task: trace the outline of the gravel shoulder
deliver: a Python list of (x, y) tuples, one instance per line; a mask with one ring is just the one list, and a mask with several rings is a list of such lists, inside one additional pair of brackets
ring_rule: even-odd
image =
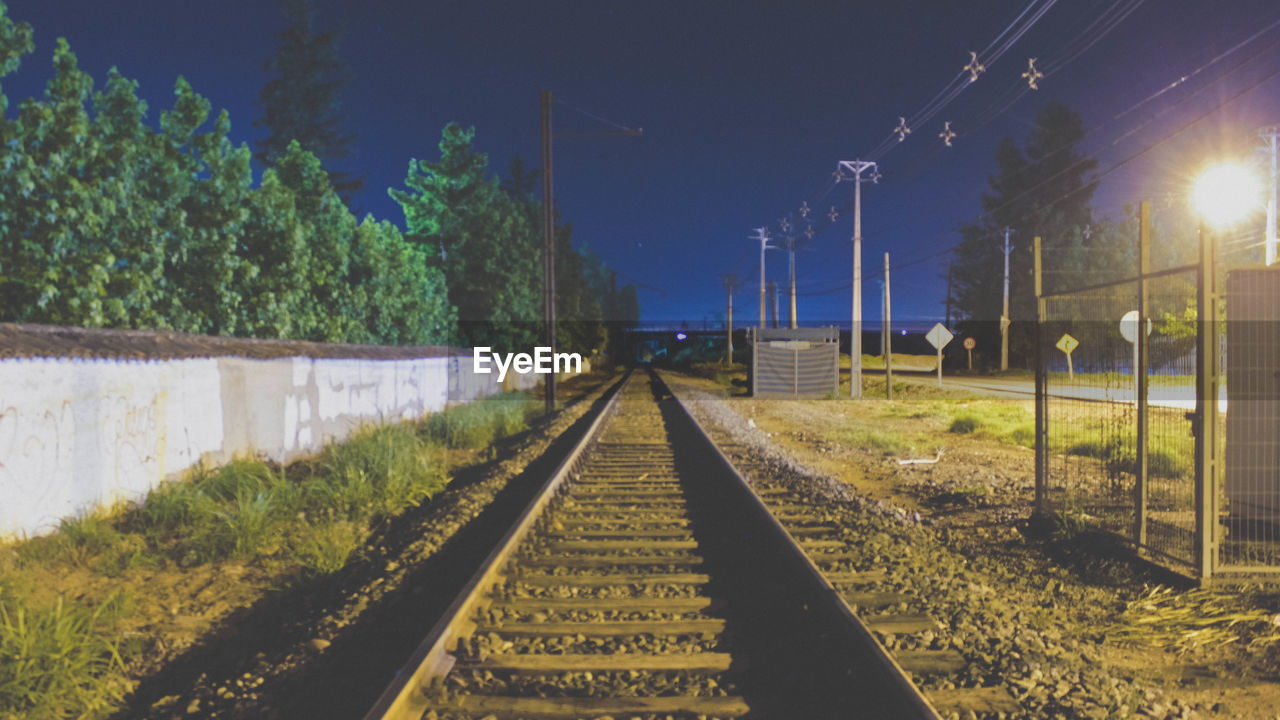
[[(1280, 707), (1280, 637), (1280, 600), (1273, 589), (1257, 587), (1207, 591), (1167, 585), (1173, 580), (1093, 535), (1070, 526), (1030, 524), (1034, 453), (1020, 445), (947, 432), (949, 417), (940, 408), (967, 401), (962, 396), (915, 391), (905, 400), (847, 400), (797, 401), (728, 396), (723, 385), (668, 372), (665, 377), (735, 463), (750, 474), (803, 487), (846, 519), (849, 549), (862, 555), (860, 570), (887, 570), (886, 588), (912, 596), (910, 611), (926, 611), (937, 623), (937, 630), (912, 636), (880, 635), (889, 650), (954, 648), (966, 658), (968, 669), (949, 678), (920, 681), (930, 696), (944, 697), (951, 688), (1004, 687), (1020, 711), (949, 710), (956, 717), (1028, 717), (1275, 718)], [(1196, 641), (1197, 632), (1212, 642)], [(902, 464), (898, 460), (932, 461)]]

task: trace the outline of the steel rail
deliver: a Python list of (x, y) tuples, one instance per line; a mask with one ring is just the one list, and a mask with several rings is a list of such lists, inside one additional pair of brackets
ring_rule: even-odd
[(758, 522), (768, 529), (774, 540), (793, 560), (797, 567), (803, 568), (803, 577), (811, 592), (822, 600), (843, 623), (831, 630), (847, 632), (855, 647), (865, 649), (867, 658), (882, 682), (888, 696), (882, 700), (897, 700), (899, 704), (891, 717), (898, 718), (917, 718), (923, 720), (941, 720), (941, 716), (888, 651), (876, 638), (841, 594), (770, 510), (736, 466), (720, 449), (697, 421), (682, 399), (673, 392), (673, 396), (701, 442), (705, 444), (729, 476), (733, 477), (750, 504)]
[[(690, 443), (697, 453), (725, 471), (721, 491), (727, 490), (726, 507), (747, 508), (741, 520), (766, 539), (770, 554), (777, 550), (788, 576), (795, 575), (804, 594), (814, 599), (805, 604), (816, 609), (826, 623), (824, 630), (837, 636), (877, 694), (866, 703), (888, 712), (885, 717), (938, 720), (938, 713), (832, 585), (697, 422), (679, 397), (673, 394), (672, 422), (688, 426), (675, 435)], [(478, 629), (477, 614), (486, 601), (486, 591), (502, 583), (508, 572), (508, 564), (531, 537), (547, 510), (578, 473), (582, 462), (617, 409), (630, 375), (612, 389), (612, 395), (574, 447), (418, 647), (400, 673), (365, 716), (365, 720), (416, 720), (430, 709), (440, 709), (432, 699), (436, 684), (453, 669), (457, 659), (450, 651)], [(684, 656), (695, 662), (689, 669), (728, 670), (729, 655), (714, 653)], [(654, 704), (652, 710), (661, 714), (680, 711), (680, 697), (627, 698)], [(518, 708), (532, 709), (540, 701), (548, 706), (535, 708), (538, 717), (558, 704), (554, 699), (512, 699), (510, 711), (519, 714)], [(611, 658), (607, 665), (627, 665), (643, 671), (645, 656), (626, 654)], [(699, 632), (713, 632), (723, 621), (683, 621), (683, 625), (708, 625)], [(673, 604), (701, 602), (706, 598), (688, 598), (646, 602)], [(705, 582), (705, 578), (695, 574), (674, 575), (686, 582)], [(868, 707), (848, 707), (848, 716), (863, 716)], [(649, 631), (646, 622), (631, 622), (641, 631)], [(669, 387), (654, 373), (653, 379), (670, 393)], [(537, 665), (535, 657), (515, 654), (514, 658), (532, 658), (531, 668)], [(607, 551), (609, 539), (594, 541)], [(522, 631), (536, 634), (538, 622)], [(657, 537), (645, 542), (661, 543)], [(672, 623), (654, 620), (652, 624)]]
[(631, 379), (629, 373), (609, 391), (613, 393), (579, 441), (551, 475), (511, 529), (506, 533), (457, 597), (410, 657), (402, 669), (365, 716), (365, 720), (418, 720), (429, 708), (429, 700), (424, 691), (433, 679), (447, 675), (457, 659), (447, 649), (474, 628), (473, 613), (483, 598), (482, 590), (496, 582), (505, 564), (532, 529), (545, 508), (551, 503), (577, 463), (591, 446), (622, 396), (622, 387)]

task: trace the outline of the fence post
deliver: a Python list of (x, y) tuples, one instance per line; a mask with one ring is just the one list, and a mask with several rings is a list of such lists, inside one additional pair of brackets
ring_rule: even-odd
[(1041, 247), (1041, 237), (1034, 237), (1033, 255), (1034, 291), (1037, 305), (1034, 343), (1035, 383), (1035, 488), (1034, 511), (1038, 514), (1048, 513), (1048, 457), (1049, 451), (1047, 433), (1047, 397), (1046, 393), (1047, 377), (1043, 347), (1044, 343), (1043, 328), (1046, 314), (1046, 302), (1043, 297)]
[(1218, 397), (1215, 238), (1202, 220), (1199, 231), (1200, 259), (1197, 276), (1196, 410), (1192, 416), (1192, 430), (1195, 435), (1196, 567), (1201, 584), (1206, 584), (1213, 575), (1216, 556), (1216, 453), (1216, 422)]
[(1149, 313), (1148, 300), (1147, 275), (1150, 271), (1149, 252), (1151, 233), (1151, 206), (1147, 200), (1140, 203), (1139, 217), (1137, 301), (1138, 305), (1137, 333), (1135, 337), (1136, 351), (1136, 362), (1135, 375), (1137, 379), (1136, 393), (1137, 419), (1136, 439), (1135, 516), (1134, 539), (1136, 546), (1141, 547), (1146, 546), (1147, 534), (1148, 478), (1149, 471), (1148, 458), (1149, 433), (1148, 428), (1148, 336), (1146, 331)]

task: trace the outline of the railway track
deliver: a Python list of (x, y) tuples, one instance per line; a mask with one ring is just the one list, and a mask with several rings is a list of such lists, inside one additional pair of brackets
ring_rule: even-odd
[[(935, 718), (935, 711), (852, 611), (845, 595), (862, 580), (833, 549), (819, 567), (810, 557), (827, 546), (820, 525), (802, 519), (804, 507), (774, 506), (799, 518), (788, 534), (655, 375), (625, 380), (584, 437), (484, 564), (366, 717), (453, 720), (492, 718)], [(919, 625), (917, 616), (885, 616), (880, 630)], [(901, 598), (866, 594), (860, 606), (893, 606)]]

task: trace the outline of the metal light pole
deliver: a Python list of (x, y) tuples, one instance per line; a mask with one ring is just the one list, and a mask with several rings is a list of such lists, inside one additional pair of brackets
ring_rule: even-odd
[(1267, 198), (1267, 222), (1265, 242), (1265, 265), (1270, 266), (1276, 264), (1280, 241), (1277, 237), (1277, 205), (1280, 200), (1277, 195), (1277, 187), (1280, 176), (1280, 164), (1278, 164), (1278, 144), (1280, 144), (1280, 125), (1273, 125), (1260, 130), (1260, 136), (1267, 141), (1271, 159), (1271, 173), (1269, 179), (1269, 188)]
[(1003, 307), (1000, 323), (1001, 337), (1001, 371), (1008, 370), (1008, 332), (1011, 321), (1009, 315), (1009, 287), (1010, 277), (1009, 258), (1012, 248), (1009, 239), (1012, 229), (1007, 226), (1004, 230), (1004, 243), (1002, 249), (1004, 256)]
[(852, 312), (850, 358), (851, 398), (861, 398), (861, 353), (862, 308), (861, 303), (861, 211), (860, 188), (863, 172), (869, 170), (873, 173), (867, 178), (873, 182), (878, 182), (879, 176), (877, 163), (856, 160), (854, 161), (839, 161), (837, 171), (837, 177), (843, 179), (842, 170), (847, 170), (853, 173), (855, 188), (852, 283)]

